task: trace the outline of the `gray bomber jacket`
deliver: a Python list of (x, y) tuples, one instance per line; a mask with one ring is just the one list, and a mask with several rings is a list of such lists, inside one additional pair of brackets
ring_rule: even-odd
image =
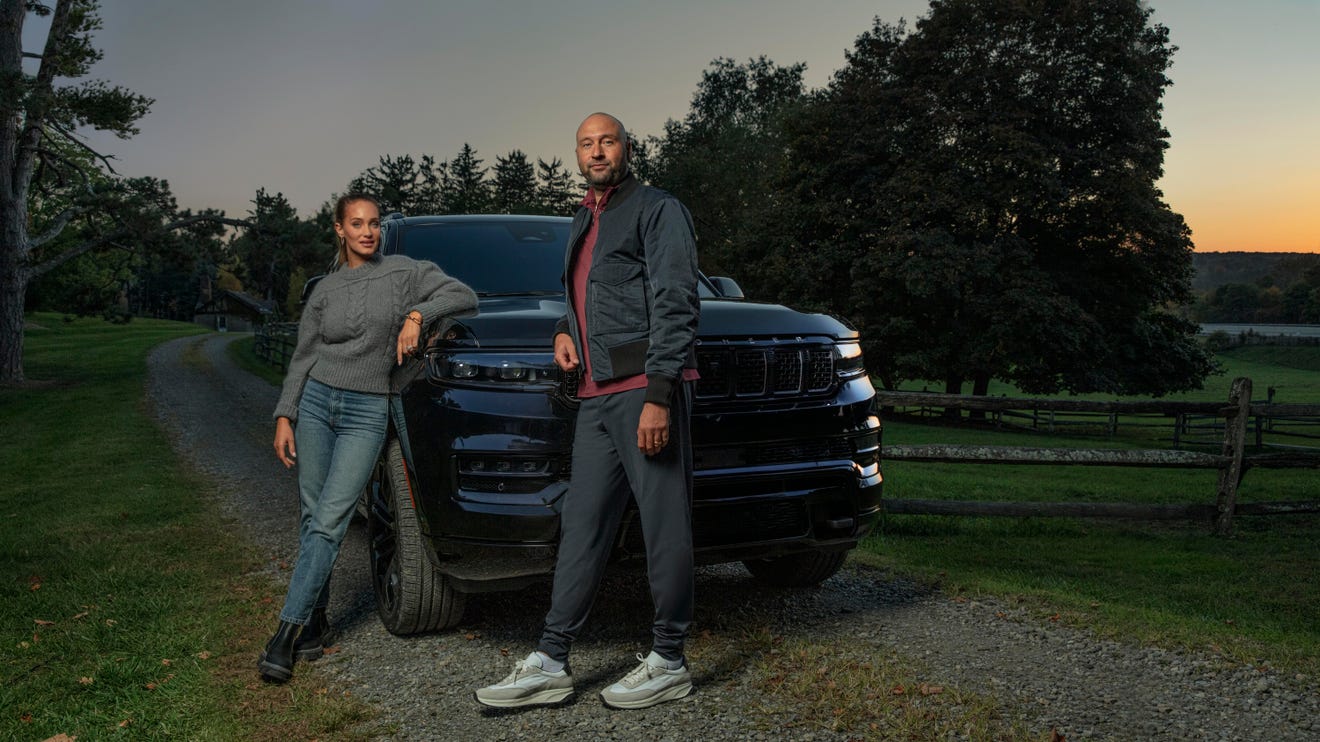
[(648, 379), (645, 400), (667, 406), (683, 369), (696, 367), (694, 346), (699, 315), (697, 254), (693, 224), (689, 212), (676, 198), (662, 190), (642, 185), (630, 172), (602, 210), (585, 297), (574, 297), (570, 280), (573, 256), (591, 225), (592, 210), (582, 206), (574, 216), (565, 258), (564, 275), (569, 312), (556, 324), (556, 333), (569, 333), (581, 359), (584, 345), (574, 318), (577, 303), (585, 300), (588, 347), (593, 379), (598, 382), (645, 373)]

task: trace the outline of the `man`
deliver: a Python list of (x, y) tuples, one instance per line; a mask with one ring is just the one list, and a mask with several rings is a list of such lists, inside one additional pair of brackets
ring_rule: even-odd
[(610, 114), (594, 113), (577, 129), (577, 161), (589, 187), (572, 225), (565, 263), (567, 314), (558, 324), (554, 341), (556, 363), (565, 371), (581, 368), (571, 481), (561, 512), (561, 535), (550, 608), (538, 647), (501, 682), (476, 691), (477, 700), (489, 706), (510, 707), (561, 702), (574, 693), (568, 657), (571, 644), (587, 618), (630, 495), (636, 499), (646, 546), (649, 581), (655, 610), (652, 652), (632, 671), (600, 694), (608, 707), (639, 709), (688, 695), (692, 682), (682, 653), (693, 611), (693, 563), (691, 525), (692, 459), (690, 435), (691, 381), (696, 378), (694, 345), (699, 311), (695, 238), (691, 218), (685, 207), (669, 194), (642, 184), (628, 171), (629, 141), (622, 123)]

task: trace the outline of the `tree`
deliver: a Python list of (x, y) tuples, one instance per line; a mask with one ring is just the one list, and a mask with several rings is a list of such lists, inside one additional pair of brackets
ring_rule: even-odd
[(531, 213), (535, 209), (537, 185), (535, 168), (522, 150), (514, 149), (506, 157), (496, 157), (491, 188), (492, 200), (491, 207), (496, 213), (513, 214)]
[(663, 138), (653, 139), (633, 157), (640, 176), (676, 195), (692, 212), (701, 242), (701, 264), (710, 272), (737, 273), (757, 292), (766, 285), (761, 275), (764, 246), (761, 226), (769, 213), (777, 209), (778, 197), (774, 187), (784, 168), (785, 149), (780, 118), (804, 98), (803, 63), (782, 67), (762, 56), (740, 65), (727, 58), (715, 59), (703, 74), (683, 121), (667, 120)]
[(476, 156), (476, 152), (469, 144), (465, 143), (457, 156), (442, 170), (440, 179), (442, 195), (441, 213), (456, 214), (474, 214), (487, 213), (491, 206), (491, 192), (489, 184), (486, 180), (486, 168), (480, 167), (483, 161)]
[(862, 328), (870, 365), (889, 386), (904, 378), (941, 379), (951, 393), (971, 379), (974, 393), (984, 393), (990, 378), (1009, 379), (1028, 391), (1156, 394), (1197, 387), (1214, 366), (1194, 340), (1195, 326), (1168, 310), (1190, 300), (1191, 233), (1156, 188), (1168, 137), (1159, 120), (1173, 47), (1139, 0), (1098, 3), (1056, 3), (1045, 0), (935, 0), (914, 31), (879, 21), (860, 38), (828, 88), (788, 122), (791, 163), (783, 185), (792, 198), (766, 222), (771, 234), (797, 238), (769, 242), (783, 293), (848, 316)]
[[(115, 177), (107, 157), (91, 149), (76, 133), (86, 126), (125, 138), (137, 133), (134, 123), (146, 114), (153, 100), (98, 80), (58, 86), (57, 80), (83, 78), (102, 54), (92, 46), (91, 34), (101, 26), (95, 0), (58, 0), (53, 9), (33, 0), (0, 0), (0, 165), (0, 382), (23, 382), (23, 315), (28, 287), (34, 279), (91, 251), (141, 238), (139, 229), (170, 230), (204, 221), (243, 224), (214, 212), (179, 213), (165, 183), (151, 179), (124, 179)], [(52, 18), (42, 53), (25, 52), (22, 47), (22, 30), (29, 13)], [(24, 70), (24, 58), (37, 60), (35, 74)], [(69, 239), (71, 224), (78, 230), (79, 239)]]
[(240, 277), (247, 291), (261, 299), (283, 301), (289, 291), (290, 279), (297, 268), (324, 268), (332, 254), (327, 248), (322, 234), (314, 224), (299, 219), (295, 210), (282, 193), (271, 194), (260, 187), (252, 200), (253, 208), (248, 212), (251, 228), (231, 241), (230, 252), (237, 262)]
[(349, 183), (348, 191), (366, 193), (375, 197), (381, 205), (382, 215), (397, 212), (411, 215), (435, 213), (439, 209), (440, 199), (437, 166), (432, 156), (424, 155), (416, 160), (410, 155), (396, 156), (384, 155), (379, 158), (378, 165), (369, 168)]
[(536, 193), (537, 213), (566, 216), (571, 215), (575, 209), (578, 195), (574, 188), (572, 175), (563, 165), (562, 161), (557, 157), (548, 162), (538, 158), (538, 180)]

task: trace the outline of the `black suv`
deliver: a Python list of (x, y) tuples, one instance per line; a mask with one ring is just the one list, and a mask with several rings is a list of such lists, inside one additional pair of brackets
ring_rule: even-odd
[[(395, 214), (382, 223), (382, 252), (433, 261), (479, 293), (480, 314), (432, 328), (421, 363), (393, 400), (390, 437), (365, 497), (373, 578), (379, 616), (392, 633), (405, 634), (453, 626), (461, 620), (467, 592), (515, 589), (552, 573), (558, 534), (558, 512), (568, 486), (577, 378), (558, 369), (552, 360), (552, 328), (566, 310), (561, 275), (570, 219), (538, 216), (404, 216)], [(834, 318), (745, 300), (731, 279), (703, 277), (693, 421), (695, 473), (693, 528), (698, 563), (742, 561), (756, 578), (780, 585), (811, 585), (831, 577), (880, 515), (880, 422), (874, 411), (874, 389), (864, 369), (857, 332)], [(644, 557), (640, 526), (632, 509), (616, 535), (618, 559)]]

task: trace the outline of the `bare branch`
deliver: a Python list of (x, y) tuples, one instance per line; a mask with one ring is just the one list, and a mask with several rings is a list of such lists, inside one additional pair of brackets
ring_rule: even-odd
[(93, 149), (73, 133), (62, 128), (54, 124), (48, 123), (49, 128), (58, 133), (71, 143), (79, 147), (101, 161), (109, 172), (115, 175), (120, 175), (109, 162), (114, 156), (105, 155)]
[(21, 57), (33, 59), (39, 59), (37, 60), (43, 59), (42, 55), (30, 52), (23, 52)]
[(75, 217), (87, 211), (86, 207), (70, 207), (61, 212), (51, 223), (48, 229), (42, 234), (29, 240), (29, 244), (32, 249), (38, 248), (58, 236), (71, 220)]
[[(32, 278), (37, 278), (73, 259), (88, 252), (114, 243), (133, 234), (133, 230), (122, 229), (84, 242), (44, 261), (30, 268)], [(159, 231), (172, 231), (197, 223), (210, 222), (248, 229), (253, 226), (248, 220), (234, 219), (212, 214), (200, 214), (174, 220), (162, 226)]]
[[(55, 160), (62, 163), (67, 166), (80, 176), (83, 182), (83, 188), (90, 195), (95, 195), (95, 190), (92, 185), (90, 176), (82, 165), (60, 153), (40, 146), (37, 151), (38, 155), (43, 161), (48, 160)], [(59, 174), (63, 179), (63, 172)]]

